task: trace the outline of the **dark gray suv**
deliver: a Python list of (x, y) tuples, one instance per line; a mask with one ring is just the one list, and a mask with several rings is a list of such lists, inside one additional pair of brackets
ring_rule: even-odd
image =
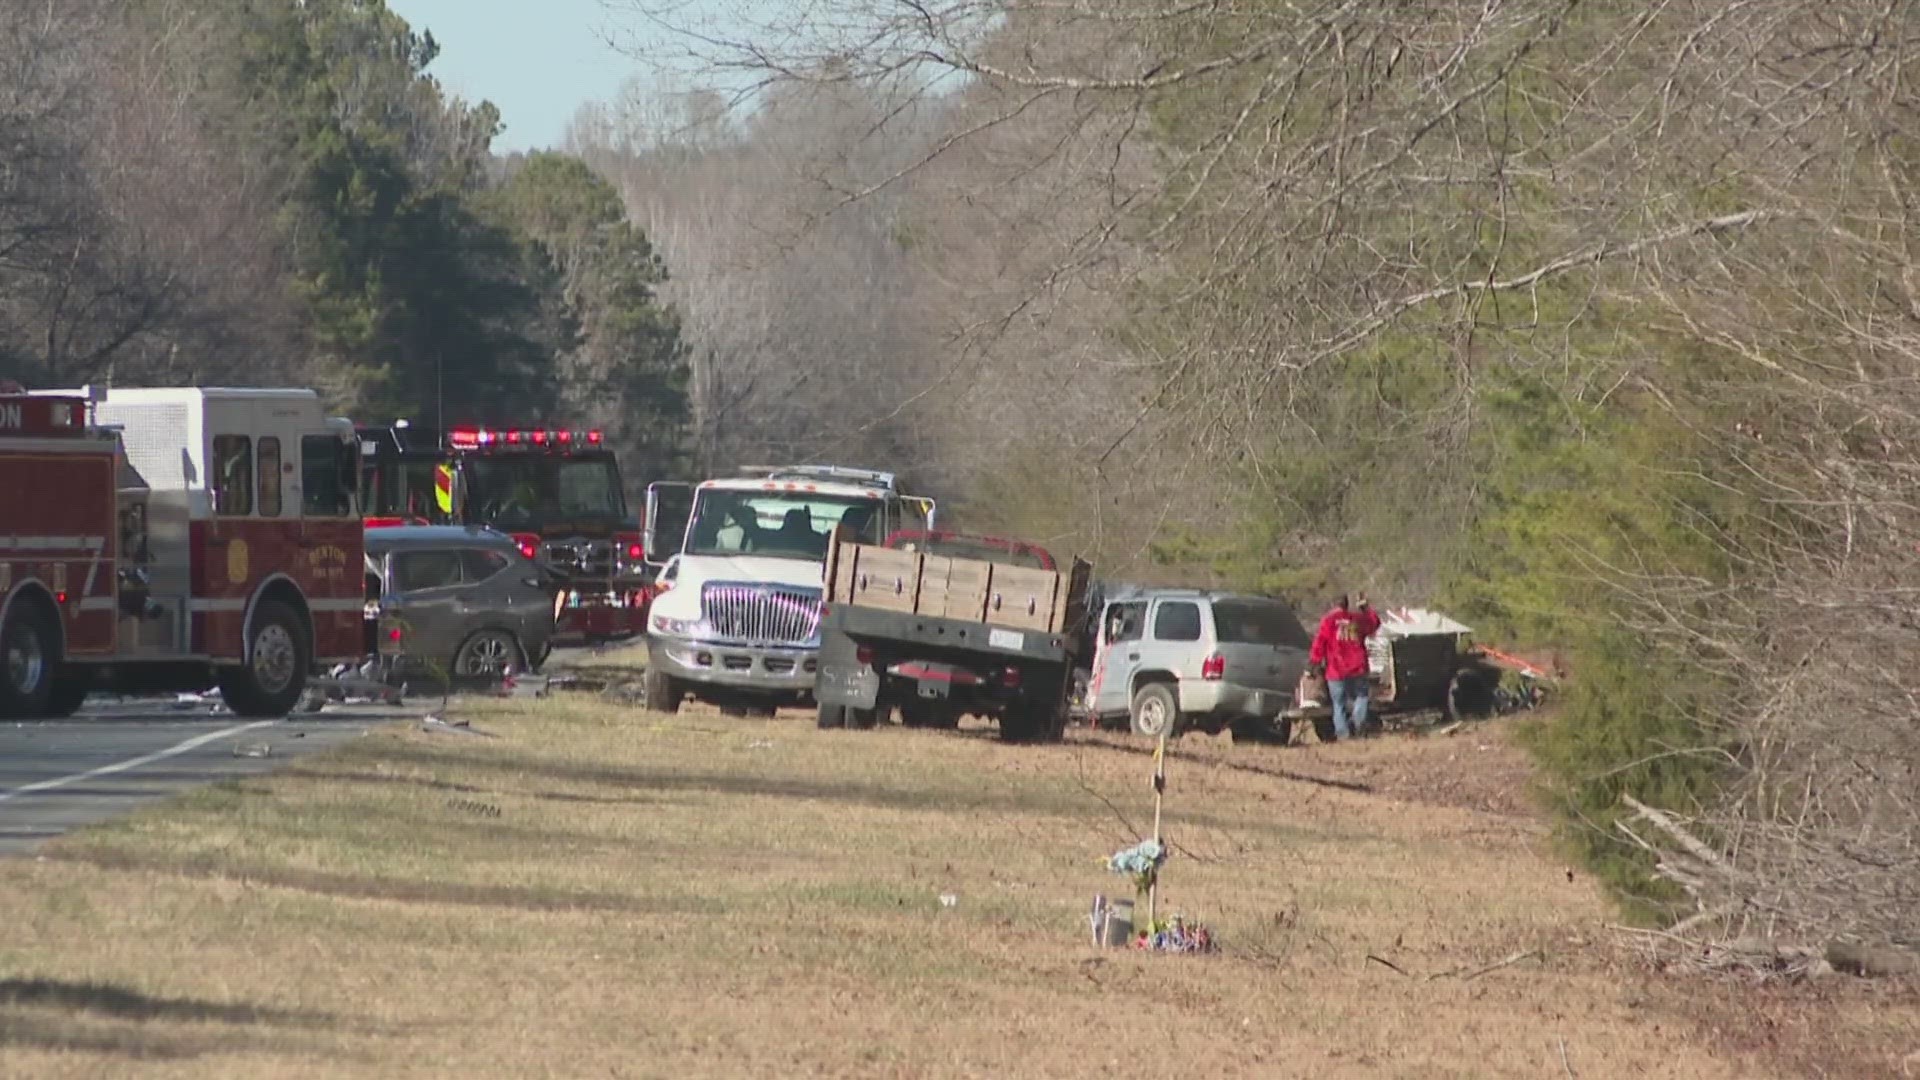
[(550, 652), (558, 601), (538, 565), (522, 555), (512, 537), (478, 526), (400, 526), (372, 528), (365, 533), (367, 588), (376, 649), (388, 677), (418, 675), (441, 680), (496, 678), (507, 671), (524, 672), (537, 669)]

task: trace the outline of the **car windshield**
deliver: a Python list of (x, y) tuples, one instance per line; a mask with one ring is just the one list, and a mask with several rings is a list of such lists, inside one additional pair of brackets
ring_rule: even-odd
[(1311, 643), (1311, 637), (1289, 607), (1277, 601), (1221, 599), (1214, 602), (1214, 617), (1218, 636), (1221, 642), (1307, 648)]
[(596, 521), (617, 522), (625, 516), (617, 468), (611, 454), (566, 455), (562, 454), (521, 453), (470, 457), (465, 464), (466, 502), (477, 520), (502, 528), (535, 528), (558, 522)]
[(991, 541), (982, 538), (951, 536), (906, 536), (895, 542), (895, 546), (900, 549), (956, 558), (961, 558), (1036, 569), (1047, 569), (1047, 563), (1035, 548), (1025, 545)]
[(692, 555), (752, 555), (820, 561), (825, 558), (832, 530), (843, 522), (853, 527), (853, 539), (863, 543), (878, 543), (882, 504), (878, 499), (801, 493), (743, 491), (707, 488), (699, 490), (687, 534), (686, 553)]

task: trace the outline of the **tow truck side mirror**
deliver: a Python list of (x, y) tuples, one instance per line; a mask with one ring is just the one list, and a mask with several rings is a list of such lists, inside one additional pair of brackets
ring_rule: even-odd
[(656, 566), (663, 566), (680, 551), (690, 521), (693, 499), (693, 487), (689, 483), (656, 482), (648, 486), (642, 529), (643, 561)]

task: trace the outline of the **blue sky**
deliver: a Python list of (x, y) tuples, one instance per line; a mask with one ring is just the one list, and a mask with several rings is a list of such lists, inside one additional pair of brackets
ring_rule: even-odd
[(506, 129), (493, 147), (502, 153), (557, 144), (578, 106), (588, 101), (613, 99), (626, 79), (642, 73), (641, 64), (616, 52), (604, 40), (608, 34), (639, 30), (637, 18), (620, 19), (598, 0), (387, 0), (387, 6), (407, 20), (415, 30), (430, 30), (442, 49), (430, 70), (450, 91), (470, 100), (489, 100), (500, 108)]

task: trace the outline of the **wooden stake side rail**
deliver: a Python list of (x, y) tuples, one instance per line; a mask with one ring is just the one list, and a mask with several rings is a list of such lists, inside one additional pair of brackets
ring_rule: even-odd
[(1060, 634), (1069, 624), (1074, 604), (1090, 573), (1089, 565), (1077, 559), (1071, 576), (1052, 571), (854, 543), (835, 537), (829, 548), (826, 577), (826, 602)]

